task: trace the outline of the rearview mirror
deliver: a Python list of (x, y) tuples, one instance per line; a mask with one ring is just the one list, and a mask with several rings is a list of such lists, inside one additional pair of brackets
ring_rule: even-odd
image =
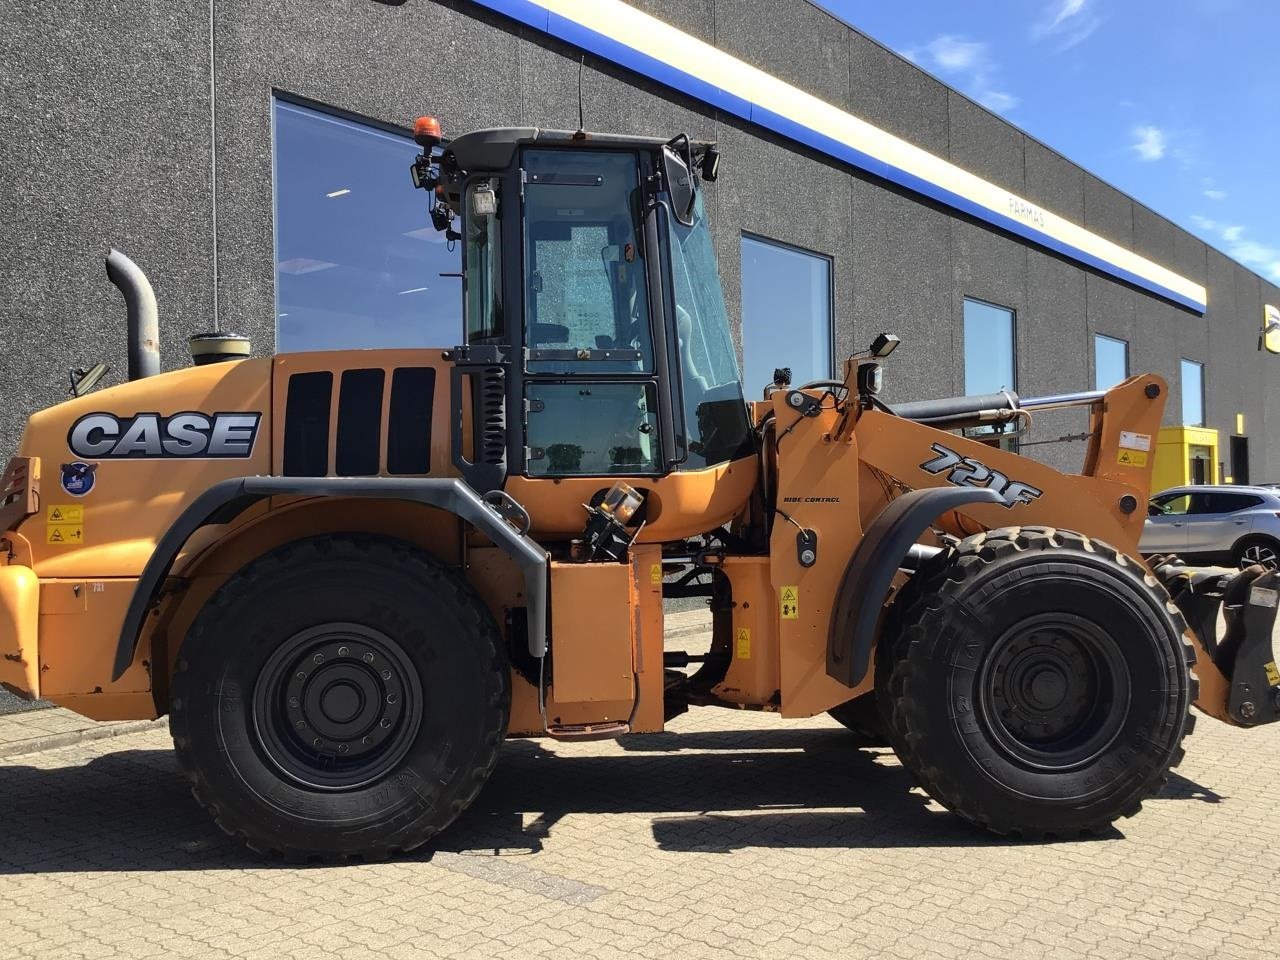
[[(663, 172), (671, 198), (673, 213), (678, 222), (686, 226), (692, 226), (696, 194), (696, 181), (685, 159), (671, 147), (671, 143), (662, 147)], [(687, 139), (682, 136), (676, 140), (683, 139), (687, 146)]]

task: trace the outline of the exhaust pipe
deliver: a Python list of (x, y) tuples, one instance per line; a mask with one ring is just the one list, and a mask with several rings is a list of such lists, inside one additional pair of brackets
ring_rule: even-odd
[(127, 317), (128, 378), (131, 381), (155, 375), (160, 372), (159, 336), (157, 306), (153, 290), (143, 271), (126, 255), (112, 248), (105, 261), (107, 275), (112, 283), (120, 290), (125, 300)]

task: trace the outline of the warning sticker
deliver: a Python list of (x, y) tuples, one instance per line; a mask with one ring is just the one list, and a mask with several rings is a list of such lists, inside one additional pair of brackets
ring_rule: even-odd
[(661, 565), (657, 563), (651, 565), (650, 576), (650, 583), (653, 585), (660, 585), (662, 582), (662, 572)]
[(1151, 436), (1146, 434), (1126, 431), (1121, 431), (1119, 446), (1128, 449), (1149, 452), (1151, 448)]
[(55, 504), (47, 507), (46, 514), (46, 522), (52, 524), (66, 523), (71, 524), (78, 524), (83, 522), (84, 516), (84, 506), (77, 504)]
[(780, 601), (780, 613), (781, 619), (798, 619), (798, 586), (785, 586), (781, 588)]
[(46, 537), (47, 543), (57, 545), (77, 545), (83, 543), (83, 527), (79, 524), (49, 524), (46, 528)]
[(1117, 463), (1122, 465), (1136, 467), (1146, 467), (1148, 462), (1148, 453), (1129, 449), (1120, 449), (1117, 456)]
[(1274, 660), (1264, 665), (1264, 669), (1269, 686), (1275, 686), (1280, 685), (1280, 670)]
[(736, 644), (735, 655), (737, 659), (750, 659), (751, 652), (750, 629), (743, 627), (739, 627), (736, 632)]

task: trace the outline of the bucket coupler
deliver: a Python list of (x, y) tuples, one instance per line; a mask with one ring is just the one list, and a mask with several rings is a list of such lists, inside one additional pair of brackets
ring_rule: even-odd
[[(1217, 567), (1189, 567), (1174, 559), (1158, 565), (1155, 570), (1218, 669), (1230, 682), (1227, 711), (1233, 720), (1243, 726), (1255, 726), (1280, 720), (1280, 672), (1275, 661), (1272, 643), (1280, 591), (1280, 571), (1254, 566), (1241, 571)], [(1222, 637), (1218, 639), (1218, 615), (1220, 610), (1226, 627)]]

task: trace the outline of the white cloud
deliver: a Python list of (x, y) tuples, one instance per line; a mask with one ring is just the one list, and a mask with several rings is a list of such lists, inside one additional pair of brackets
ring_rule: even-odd
[(1221, 232), (1224, 240), (1234, 243), (1240, 240), (1243, 234), (1245, 228), (1242, 226), (1235, 225), (1222, 228)]
[(956, 35), (944, 34), (936, 37), (922, 48), (913, 48), (902, 53), (907, 59), (950, 78), (976, 100), (994, 112), (1003, 113), (1016, 107), (1020, 101), (1017, 96), (998, 87), (994, 76), (1000, 71), (992, 58), (987, 44)]
[(1220, 201), (1226, 199), (1228, 195), (1227, 192), (1219, 189), (1209, 188), (1203, 190), (1203, 196), (1211, 200)]
[(1147, 162), (1159, 160), (1165, 155), (1166, 147), (1166, 136), (1160, 128), (1152, 125), (1140, 125), (1133, 129), (1134, 142), (1131, 147), (1137, 154), (1140, 160)]
[(1090, 0), (1054, 0), (1031, 28), (1031, 37), (1036, 40), (1056, 40), (1056, 52), (1063, 52), (1081, 43), (1094, 33), (1103, 22), (1104, 18), (1094, 13), (1090, 7)]

